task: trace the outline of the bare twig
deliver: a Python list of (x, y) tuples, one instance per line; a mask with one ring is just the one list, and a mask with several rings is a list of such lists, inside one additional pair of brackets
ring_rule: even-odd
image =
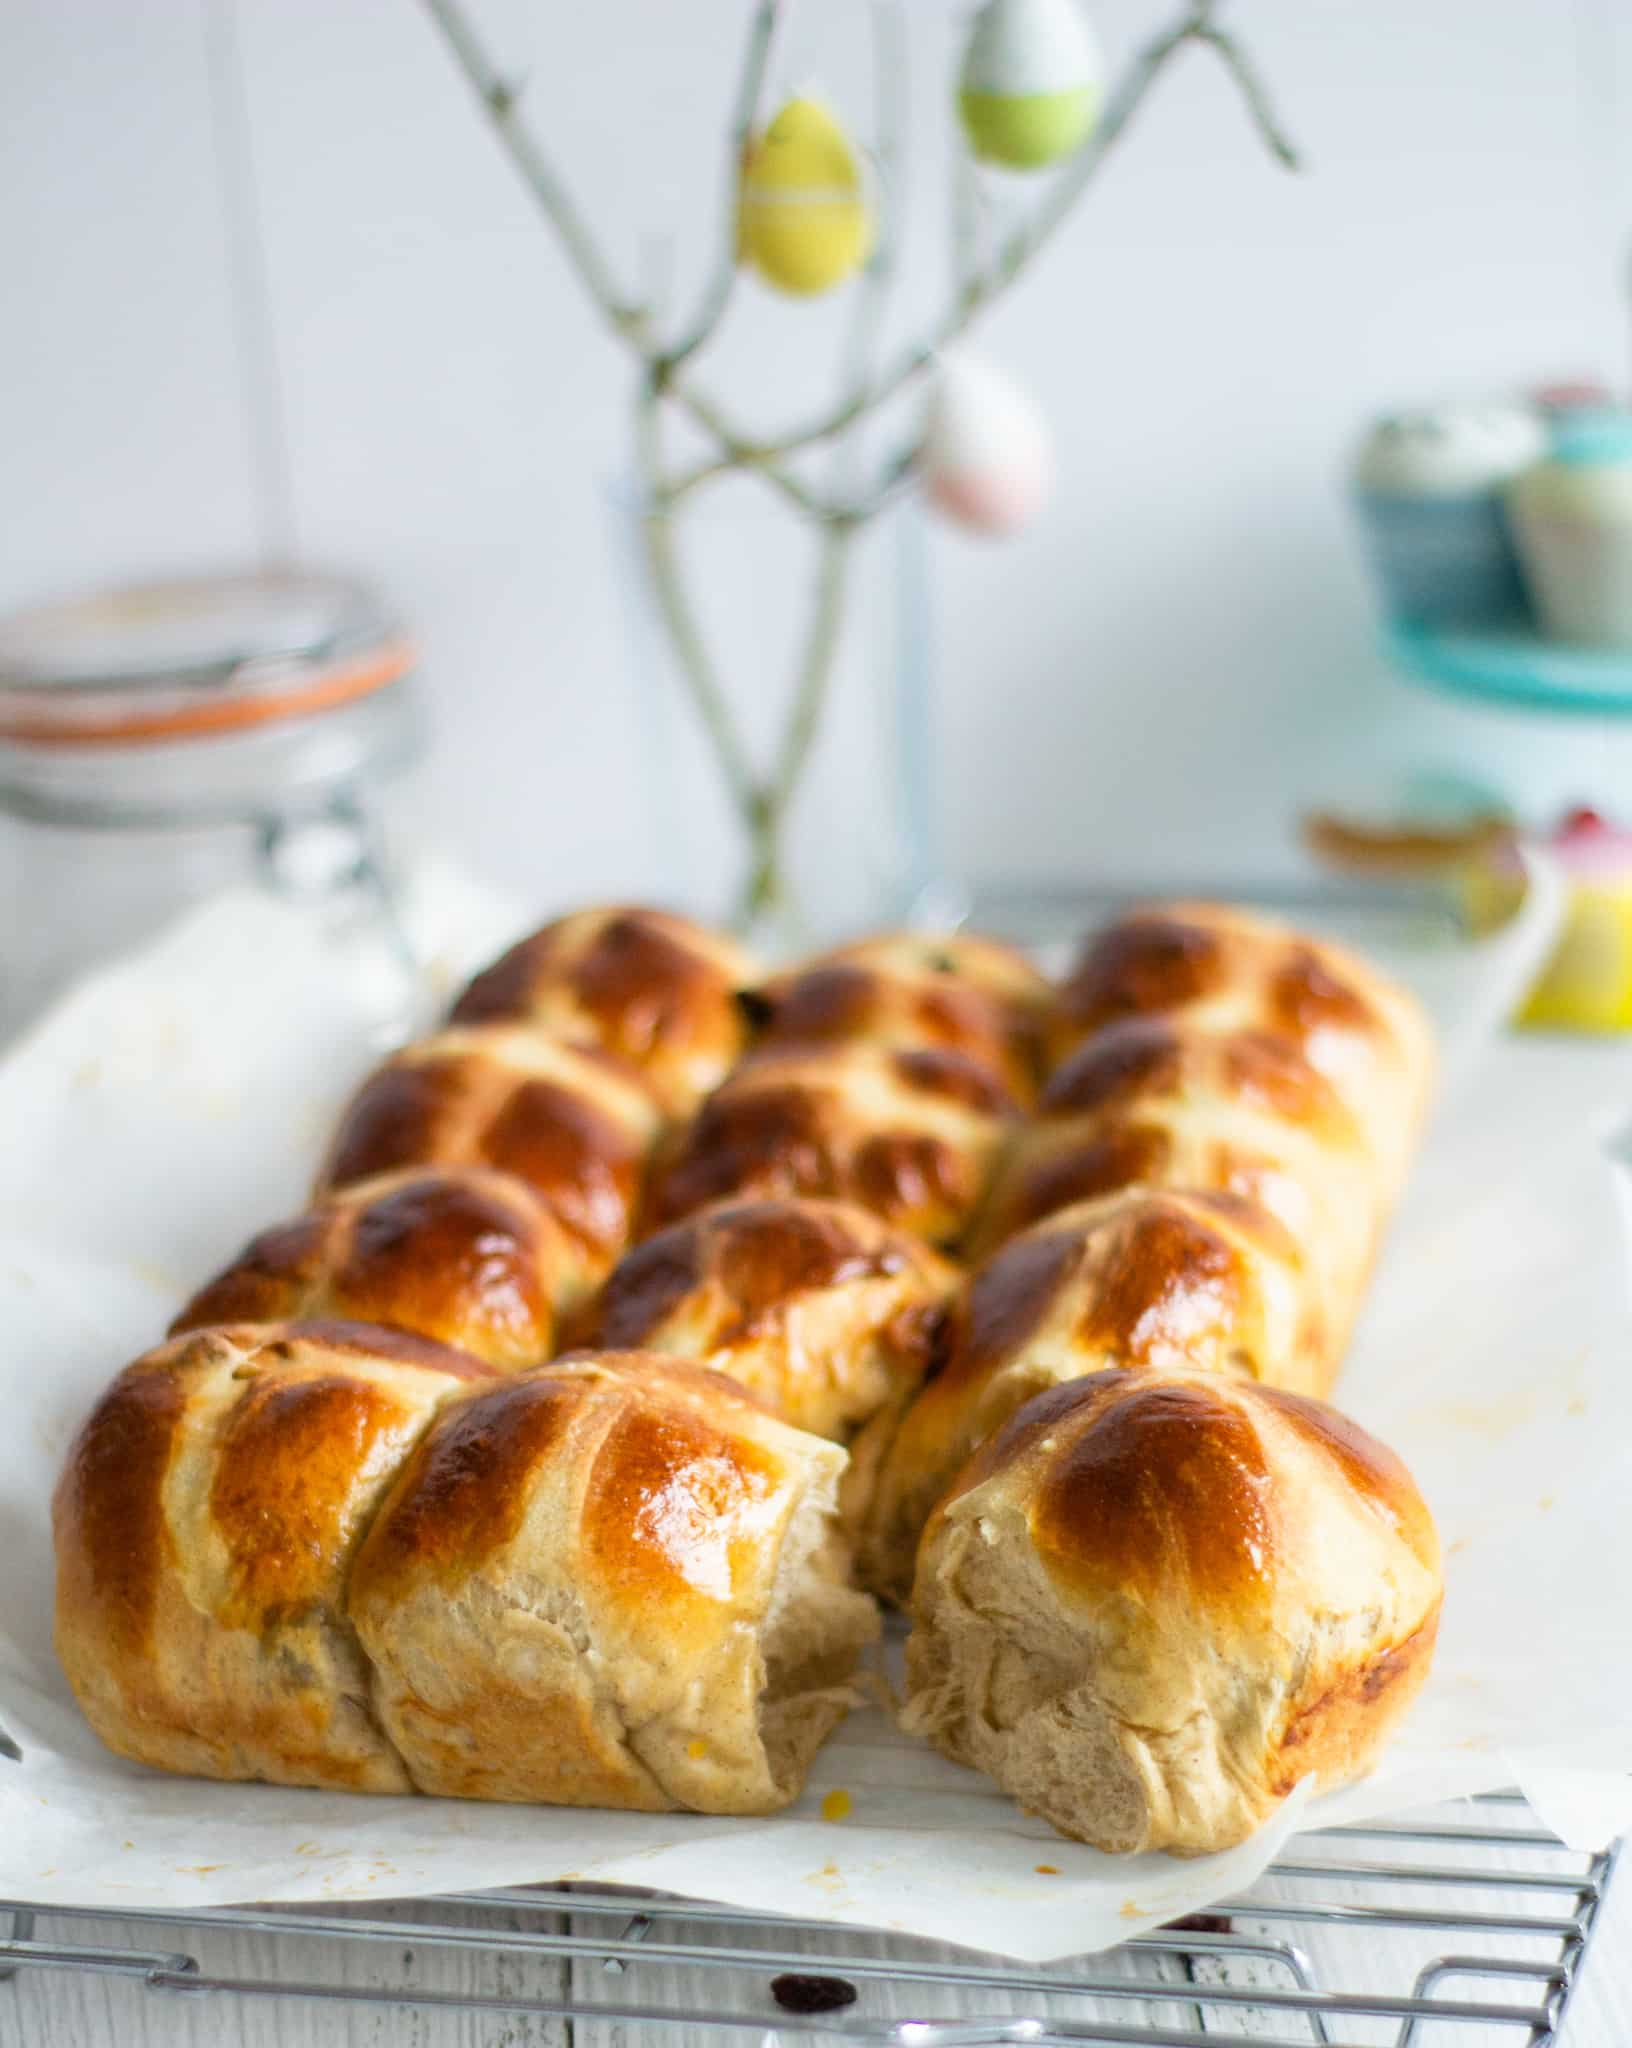
[(969, 280), (941, 320), (924, 338), (908, 347), (877, 379), (801, 429), (780, 438), (766, 454), (779, 458), (842, 431), (861, 415), (893, 397), (931, 363), (938, 352), (958, 339), (980, 312), (1012, 285), (1064, 223), (1167, 65), (1188, 42), (1205, 42), (1220, 50), (1245, 94), (1256, 125), (1283, 163), (1297, 160), (1269, 109), (1264, 90), (1232, 41), (1213, 25), (1214, 0), (1194, 0), (1178, 21), (1134, 56), (1093, 135), (1057, 179), (1036, 211), (1004, 240), (993, 261)]
[(738, 269), (736, 218), (740, 177), (757, 122), (782, 0), (760, 0), (751, 22), (730, 128), (718, 252), (698, 313), (685, 336), (662, 354), (663, 367), (672, 373), (710, 340), (728, 306)]
[(621, 293), (562, 179), (519, 114), (520, 89), (500, 76), (455, 0), (423, 0), (530, 190), (555, 228), (586, 289), (613, 328), (639, 344), (646, 318), (644, 309)]
[(874, 112), (872, 149), (878, 189), (873, 249), (854, 296), (852, 315), (841, 361), (840, 394), (846, 398), (869, 383), (896, 270), (900, 230), (908, 205), (903, 141), (909, 93), (906, 27), (901, 0), (872, 0), (870, 15), (873, 55)]
[(951, 269), (952, 289), (955, 296), (961, 296), (971, 278), (976, 274), (980, 259), (981, 223), (981, 202), (975, 167), (961, 134), (955, 134), (952, 148)]
[[(903, 142), (909, 101), (908, 50), (903, 0), (873, 0), (871, 12), (874, 98), (873, 149), (880, 192), (875, 246), (857, 291), (843, 358), (839, 390), (845, 396), (866, 388), (874, 372), (898, 254), (900, 225), (908, 206)], [(854, 431), (837, 439), (832, 482), (835, 504), (845, 504), (853, 518), (862, 490), (861, 467), (865, 453), (864, 418), (857, 418)]]
[(846, 578), (854, 535), (852, 524), (842, 519), (830, 523), (821, 534), (819, 566), (811, 620), (788, 723), (760, 815), (755, 861), (740, 905), (740, 919), (746, 923), (788, 895), (782, 869), (782, 842), (789, 812), (820, 725), (831, 679), (843, 615)]
[[(776, 448), (756, 445), (736, 430), (715, 404), (664, 367), (651, 339), (649, 309), (621, 294), (565, 184), (520, 115), (518, 90), (503, 78), (468, 22), (458, 0), (423, 0), (540, 208), (560, 235), (580, 279), (611, 327), (629, 343), (649, 371), (656, 364), (662, 371), (660, 396), (673, 397), (715, 441), (728, 467), (750, 468), (810, 517), (821, 519), (829, 509), (779, 462)], [(688, 478), (670, 500), (692, 487)]]
[[(694, 389), (669, 384), (666, 388), (713, 437), (721, 449), (724, 459), (707, 465), (707, 474), (714, 475), (736, 468), (755, 472), (807, 516), (822, 521), (833, 512), (820, 496), (776, 460), (776, 450), (739, 436), (712, 400)], [(665, 491), (668, 502), (673, 503), (705, 479), (695, 471), (671, 483)]]
[(763, 808), (763, 799), (750, 758), (738, 732), (729, 701), (716, 676), (699, 624), (687, 600), (676, 554), (673, 518), (661, 498), (661, 452), (657, 386), (649, 376), (642, 385), (637, 416), (638, 444), (647, 500), (640, 509), (648, 565), (660, 615), (668, 632), (681, 675), (712, 742), (729, 795), (747, 831), (752, 833)]
[(1280, 121), (1257, 69), (1235, 37), (1211, 24), (1210, 19), (1196, 30), (1196, 40), (1209, 44), (1217, 53), (1233, 76), (1245, 104), (1266, 146), (1283, 167), (1294, 171), (1302, 168), (1301, 154)]
[(917, 474), (923, 454), (926, 431), (921, 425), (887, 458), (870, 490), (853, 501), (849, 508), (849, 515), (856, 524), (864, 524), (887, 506)]
[[(654, 339), (655, 312), (622, 292), (554, 165), (520, 117), (517, 89), (501, 76), (470, 27), (460, 0), (424, 1), (590, 296), (642, 364), (637, 433), (646, 491), (643, 526), (654, 593), (683, 678), (714, 747), (728, 791), (749, 838), (752, 870), (741, 908), (751, 916), (782, 897), (781, 841), (831, 686), (854, 534), (913, 475), (921, 452), (922, 427), (884, 461), (872, 490), (859, 493), (850, 481), (860, 442), (854, 437), (839, 450), (835, 470), (844, 487), (825, 497), (786, 466), (788, 455), (841, 435), (893, 399), (1025, 271), (1067, 219), (1167, 65), (1188, 42), (1209, 46), (1232, 77), (1259, 136), (1280, 163), (1295, 168), (1298, 158), (1254, 66), (1234, 38), (1215, 24), (1219, 0), (1188, 0), (1179, 18), (1135, 55), (1112, 94), (1097, 131), (1053, 181), (1035, 210), (1000, 238), (992, 255), (965, 250), (948, 306), (927, 332), (878, 372), (873, 367), (895, 264), (901, 171), (899, 141), (906, 45), (902, 0), (874, 0), (877, 153), (884, 196), (878, 242), (858, 291), (839, 393), (826, 413), (771, 442), (742, 434), (717, 402), (680, 372), (713, 335), (728, 306), (735, 276), (734, 208), (742, 155), (756, 119), (781, 0), (756, 0), (738, 86), (727, 169), (727, 225), (694, 322), (667, 351)], [(675, 549), (673, 512), (700, 485), (733, 471), (756, 476), (821, 529), (816, 593), (786, 726), (767, 782), (757, 775), (686, 593)], [(714, 443), (717, 454), (678, 476), (664, 474), (660, 419), (665, 399), (686, 412)]]

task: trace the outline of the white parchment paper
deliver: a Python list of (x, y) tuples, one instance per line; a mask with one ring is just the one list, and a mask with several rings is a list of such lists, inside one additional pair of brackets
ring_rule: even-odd
[[(177, 1302), (254, 1228), (298, 1206), (336, 1104), (378, 1050), (379, 995), (346, 977), (307, 918), (247, 896), (213, 904), (148, 952), (86, 984), (0, 1067), (0, 1716), (22, 1757), (0, 1763), (0, 1893), (15, 1899), (130, 1907), (406, 1895), (576, 1876), (924, 1934), (1030, 1960), (1099, 1949), (1249, 1883), (1295, 1824), (1363, 1815), (1517, 1781), (1576, 1846), (1595, 1847), (1632, 1813), (1632, 1345), (1617, 1168), (1604, 1142), (1632, 1101), (1632, 1064), (1517, 1042), (1488, 1047), (1476, 1072), (1459, 1071), (1395, 1230), (1341, 1400), (1409, 1459), (1437, 1514), (1448, 1555), (1444, 1621), (1435, 1672), (1402, 1737), (1371, 1781), (1306, 1809), (1300, 1797), (1251, 1845), (1210, 1860), (1107, 1859), (1024, 1817), (985, 1781), (904, 1740), (877, 1710), (857, 1711), (823, 1754), (799, 1806), (767, 1822), (635, 1815), (326, 1794), (176, 1780), (106, 1754), (79, 1717), (51, 1652), (49, 1494), (70, 1436), (113, 1371), (156, 1339)], [(449, 979), (489, 953), (514, 922), (504, 907), (443, 877), (420, 889), (419, 926)], [(848, 1813), (824, 1819), (825, 1795), (843, 1789)], [(1440, 1002), (1463, 1000), (1438, 964)]]

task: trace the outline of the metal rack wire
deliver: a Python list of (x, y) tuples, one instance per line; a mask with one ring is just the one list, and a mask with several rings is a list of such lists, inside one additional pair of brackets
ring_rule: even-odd
[(1513, 1795), (1496, 1795), (1414, 1819), (1305, 1833), (1242, 1898), (1096, 1957), (1031, 1967), (836, 1926), (575, 1883), (332, 1909), (269, 1907), (144, 1913), (0, 1903), (11, 1924), (0, 1951), (0, 2039), (33, 2039), (33, 2029), (8, 2032), (5, 2001), (22, 2001), (53, 1972), (94, 1973), (215, 2007), (211, 2040), (225, 2001), (304, 2000), (345, 2007), (505, 2018), (505, 2041), (558, 2041), (577, 2048), (638, 2037), (678, 2042), (819, 2037), (899, 2048), (975, 2048), (984, 2043), (1143, 2044), (1143, 2048), (1204, 2048), (1232, 2036), (1272, 2048), (1473, 2048), (1474, 2043), (1545, 2044), (1557, 2036), (1616, 1851), (1569, 1852)]

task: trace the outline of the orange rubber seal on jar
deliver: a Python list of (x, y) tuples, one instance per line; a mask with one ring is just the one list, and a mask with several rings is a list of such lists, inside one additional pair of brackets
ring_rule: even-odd
[[(60, 711), (33, 713), (7, 709), (0, 693), (0, 739), (47, 746), (111, 746), (212, 736), (327, 711), (366, 696), (399, 679), (413, 664), (416, 652), (407, 640), (390, 640), (354, 661), (325, 669), (296, 686), (248, 693), (223, 700), (185, 703), (163, 711), (118, 713), (106, 719), (63, 718)], [(49, 701), (43, 691), (35, 701)]]

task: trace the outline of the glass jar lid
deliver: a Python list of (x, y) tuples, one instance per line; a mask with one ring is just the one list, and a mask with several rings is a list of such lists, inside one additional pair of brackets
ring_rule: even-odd
[(320, 714), (385, 689), (409, 673), (415, 653), (366, 584), (330, 574), (269, 571), (149, 582), (30, 608), (0, 618), (0, 742), (33, 747), (116, 747), (206, 738)]

